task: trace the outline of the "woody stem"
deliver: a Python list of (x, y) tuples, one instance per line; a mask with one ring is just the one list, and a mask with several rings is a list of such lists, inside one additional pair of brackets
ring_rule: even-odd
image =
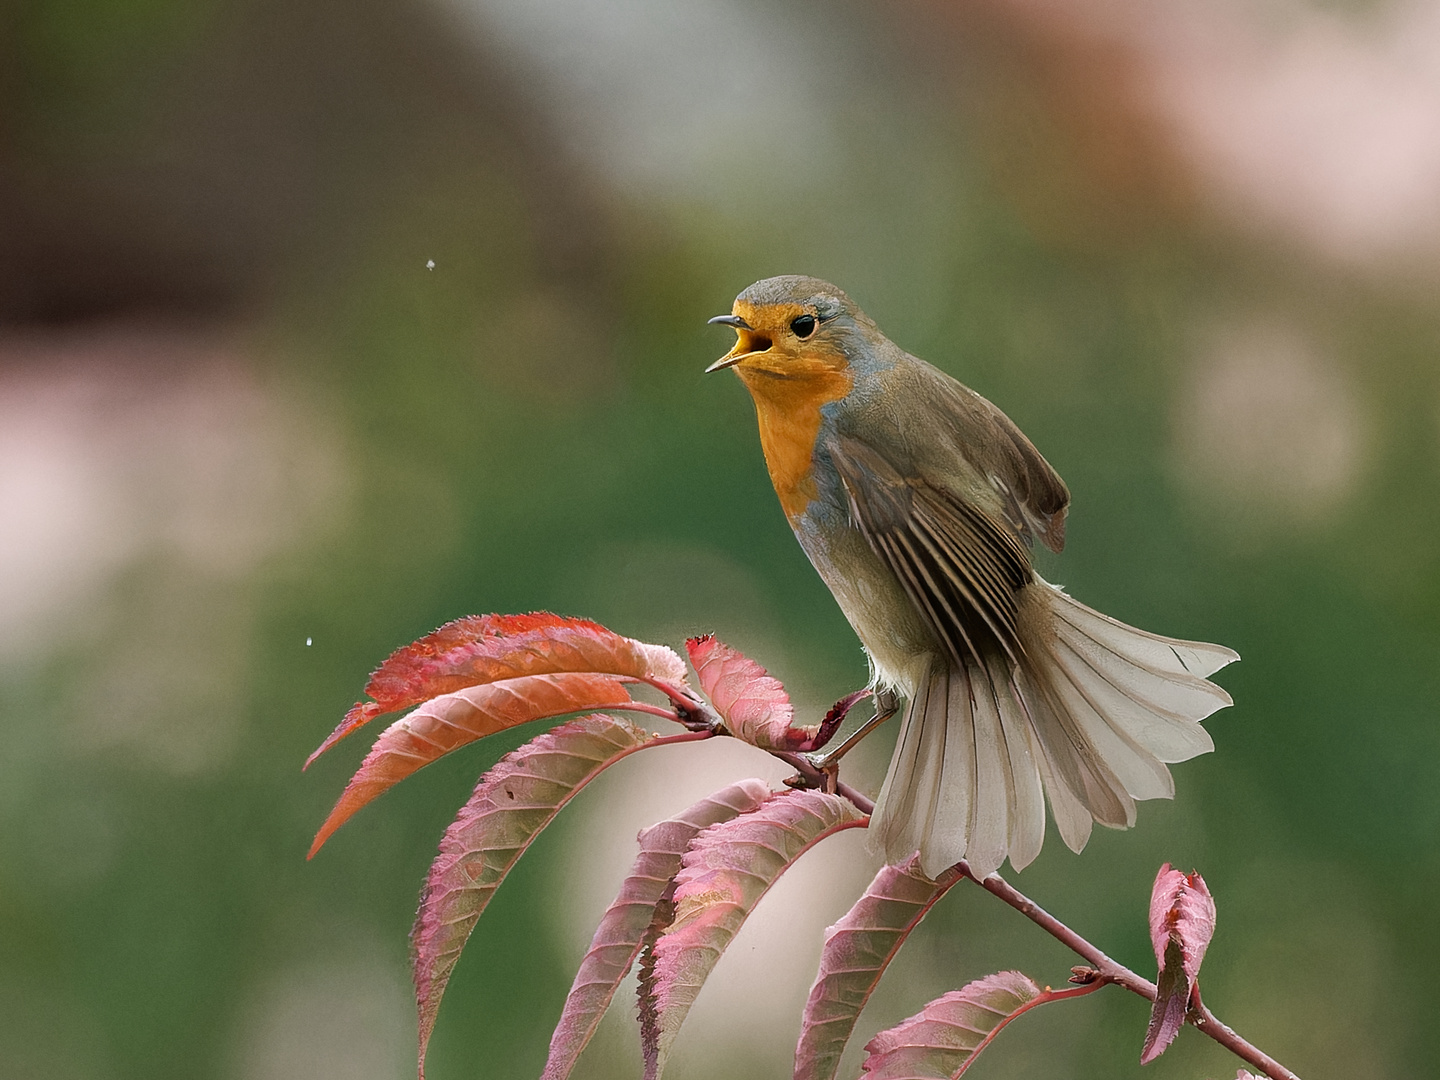
[[(723, 720), (709, 704), (697, 696), (671, 684), (659, 680), (645, 679), (644, 681), (665, 693), (674, 706), (674, 712), (651, 706), (641, 709), (678, 721), (694, 731), (715, 734), (723, 733)], [(770, 749), (770, 754), (797, 770), (797, 780), (803, 787), (832, 791), (844, 798), (866, 815), (873, 813), (875, 803), (862, 793), (838, 779), (838, 768), (832, 768), (828, 773), (817, 767), (807, 754)], [(893, 715), (894, 709), (877, 720), (873, 719), (861, 729), (867, 733), (881, 720)], [(858, 741), (854, 736), (846, 744)]]
[[(996, 873), (981, 879), (976, 877), (963, 860), (956, 866), (962, 874), (1024, 915), (1092, 965), (1097, 971), (1099, 980), (1116, 984), (1152, 1002), (1158, 994), (1155, 985), (1113, 959), (1010, 885)], [(1202, 1004), (1187, 1013), (1186, 1022), (1274, 1080), (1300, 1080), (1296, 1074), (1250, 1043), (1216, 1018), (1208, 1008)]]

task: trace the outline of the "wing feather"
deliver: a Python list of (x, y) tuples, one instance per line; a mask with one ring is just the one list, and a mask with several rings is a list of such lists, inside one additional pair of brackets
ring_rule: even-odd
[[(958, 632), (967, 654), (977, 653), (976, 647), (965, 627), (922, 561), (916, 557), (908, 537), (901, 535), (878, 537), (875, 542), (877, 550), (897, 574), (908, 595), (916, 602), (932, 628), (950, 627), (951, 633), (942, 636), (951, 653), (957, 657), (962, 654), (952, 636)], [(948, 619), (935, 607), (938, 602), (952, 616)]]
[(986, 655), (997, 646), (1015, 661), (1022, 652), (1017, 631), (1016, 594), (1032, 580), (1029, 555), (1020, 537), (977, 507), (918, 478), (905, 478), (878, 452), (855, 439), (835, 435), (825, 444), (846, 491), (852, 517), (873, 550), (893, 571), (913, 603), (960, 668), (970, 661), (983, 667)]
[(990, 401), (928, 363), (907, 355), (892, 371), (892, 379), (908, 383), (933, 409), (924, 417), (908, 417), (901, 440), (907, 442), (923, 472), (926, 465), (940, 465), (959, 452), (994, 489), (1002, 503), (1004, 519), (1028, 545), (1033, 535), (1057, 554), (1063, 548), (1069, 491), (1061, 478), (1014, 422)]

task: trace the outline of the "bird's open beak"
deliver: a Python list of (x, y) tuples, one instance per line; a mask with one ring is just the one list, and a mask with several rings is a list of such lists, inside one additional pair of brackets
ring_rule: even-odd
[(708, 320), (708, 324), (718, 324), (730, 326), (737, 331), (737, 340), (735, 346), (725, 355), (706, 368), (704, 373), (711, 373), (734, 365), (755, 351), (752, 336), (753, 330), (743, 318), (730, 314), (717, 316)]

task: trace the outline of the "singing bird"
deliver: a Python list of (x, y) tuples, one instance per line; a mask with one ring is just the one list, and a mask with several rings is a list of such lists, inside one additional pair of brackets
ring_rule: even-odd
[(987, 399), (892, 343), (840, 289), (816, 278), (783, 275), (757, 282), (738, 295), (731, 313), (709, 320), (735, 328), (736, 346), (707, 370), (733, 369), (754, 400), (764, 458), (782, 508), (802, 547), (858, 635), (870, 660), (879, 722), (904, 698), (903, 724), (869, 830), (872, 846), (894, 864), (918, 850), (924, 872), (933, 877), (963, 858), (982, 877), (1008, 859), (1018, 871), (1039, 855), (1045, 832), (1045, 796), (1064, 843), (1078, 853), (1096, 822), (1118, 828), (1135, 824), (1137, 800), (1174, 796), (1167, 765), (1214, 749), (1200, 721), (1232, 699), (1207, 677), (1239, 656), (1229, 648), (1149, 634), (1090, 609), (1040, 577), (1031, 566), (1031, 540), (1062, 550), (1069, 496), (1066, 485), (1014, 423)]

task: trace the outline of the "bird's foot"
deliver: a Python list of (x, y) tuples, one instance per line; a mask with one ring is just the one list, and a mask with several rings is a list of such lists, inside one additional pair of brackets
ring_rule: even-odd
[(829, 782), (828, 790), (833, 790), (835, 773), (842, 758), (872, 731), (899, 711), (899, 698), (892, 690), (880, 690), (875, 693), (875, 714), (838, 745), (821, 752), (814, 752), (803, 755), (816, 770), (827, 775)]

